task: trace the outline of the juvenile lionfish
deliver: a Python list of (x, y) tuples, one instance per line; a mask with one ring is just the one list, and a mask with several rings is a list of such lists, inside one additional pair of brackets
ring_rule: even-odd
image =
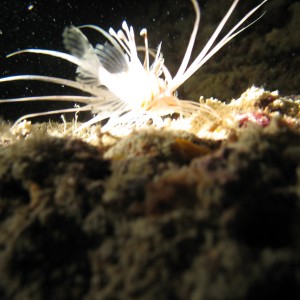
[[(74, 26), (66, 28), (63, 34), (63, 43), (70, 54), (57, 51), (40, 49), (28, 49), (11, 53), (8, 57), (26, 52), (49, 55), (63, 59), (77, 65), (76, 81), (47, 76), (31, 75), (25, 75), (11, 76), (0, 79), (0, 82), (4, 82), (20, 80), (37, 80), (71, 87), (88, 93), (91, 96), (72, 96), (66, 95), (27, 97), (1, 100), (0, 103), (32, 101), (67, 101), (85, 104), (81, 107), (35, 113), (23, 116), (17, 120), (15, 124), (25, 119), (49, 114), (90, 111), (95, 115), (90, 120), (84, 123), (79, 129), (107, 119), (106, 124), (102, 127), (103, 131), (121, 128), (133, 129), (143, 127), (150, 119), (157, 128), (163, 125), (162, 117), (170, 114), (177, 113), (184, 117), (189, 117), (200, 109), (209, 109), (199, 103), (187, 100), (179, 100), (176, 96), (176, 90), (221, 48), (242, 31), (255, 22), (243, 27), (244, 22), (258, 10), (267, 0), (263, 1), (249, 12), (222, 38), (216, 44), (216, 41), (229, 18), (240, 0), (234, 1), (205, 46), (192, 63), (189, 63), (200, 21), (200, 10), (197, 0), (191, 0), (196, 14), (194, 25), (186, 51), (181, 64), (176, 74), (173, 78), (165, 65), (160, 44), (155, 52), (148, 45), (147, 29), (142, 29), (140, 33), (144, 38), (144, 46), (136, 46), (134, 28), (123, 21), (121, 30), (116, 31), (110, 28), (108, 32), (95, 25)], [(94, 48), (89, 42), (87, 38), (82, 32), (82, 28), (89, 28), (97, 31), (108, 40), (103, 44), (97, 44)], [(142, 63), (137, 55), (140, 50), (146, 55)], [(150, 66), (150, 57), (154, 58)]]

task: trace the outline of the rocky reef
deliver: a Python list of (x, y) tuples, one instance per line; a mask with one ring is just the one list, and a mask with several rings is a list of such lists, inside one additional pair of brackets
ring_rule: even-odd
[[(300, 295), (299, 283), (300, 177), (300, 164), (299, 99), (281, 97), (278, 93), (252, 87), (238, 99), (226, 104), (215, 99), (206, 99), (206, 104), (214, 109), (215, 115), (205, 117), (201, 112), (195, 117), (188, 130), (171, 130), (172, 120), (163, 130), (145, 129), (121, 138), (102, 133), (94, 127), (76, 136), (66, 136), (62, 124), (47, 123), (33, 125), (26, 120), (11, 132), (7, 123), (2, 123), (1, 130), (0, 169), (0, 269), (0, 299), (210, 299), (298, 299)], [(64, 124), (71, 128), (75, 124)]]

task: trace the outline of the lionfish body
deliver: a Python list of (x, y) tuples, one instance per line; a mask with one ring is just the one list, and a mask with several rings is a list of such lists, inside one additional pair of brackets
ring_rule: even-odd
[[(37, 116), (80, 111), (90, 111), (96, 115), (90, 120), (83, 124), (81, 128), (104, 120), (108, 120), (102, 129), (104, 131), (126, 127), (127, 129), (140, 128), (150, 120), (159, 128), (163, 125), (162, 117), (169, 114), (177, 113), (184, 117), (190, 116), (201, 109), (208, 110), (197, 102), (178, 99), (175, 94), (177, 88), (181, 85), (192, 75), (212, 56), (228, 42), (243, 30), (252, 24), (241, 28), (241, 26), (266, 0), (246, 14), (219, 42), (215, 43), (220, 33), (239, 1), (235, 0), (206, 45), (193, 62), (189, 64), (189, 62), (200, 21), (200, 10), (196, 0), (191, 0), (195, 10), (196, 16), (194, 26), (187, 49), (177, 73), (173, 78), (164, 63), (160, 44), (156, 51), (148, 48), (148, 40), (146, 28), (142, 30), (141, 34), (144, 38), (144, 46), (136, 46), (134, 31), (124, 20), (122, 24), (122, 29), (117, 32), (110, 28), (108, 32), (97, 26), (91, 25), (66, 28), (63, 34), (63, 41), (66, 49), (70, 54), (56, 51), (39, 49), (29, 49), (16, 52), (8, 56), (27, 52), (44, 54), (61, 58), (77, 65), (77, 74), (76, 81), (46, 76), (30, 75), (12, 76), (0, 79), (0, 82), (20, 80), (39, 80), (67, 86), (89, 93), (91, 96), (41, 96), (1, 100), (0, 103), (9, 102), (52, 100), (78, 102), (86, 105), (80, 107), (32, 114), (21, 117), (16, 123), (28, 118)], [(108, 40), (105, 44), (97, 44), (94, 48), (80, 29), (87, 28), (96, 30)], [(137, 55), (140, 50), (146, 55), (142, 63)], [(154, 58), (150, 66), (150, 56)]]

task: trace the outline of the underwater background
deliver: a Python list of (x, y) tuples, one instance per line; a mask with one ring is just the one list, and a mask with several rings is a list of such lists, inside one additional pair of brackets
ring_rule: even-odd
[[(165, 1), (99, 1), (62, 1), (58, 0), (42, 1), (12, 1), (4, 1), (0, 13), (0, 77), (16, 74), (41, 74), (74, 79), (76, 67), (60, 59), (34, 54), (22, 54), (6, 59), (6, 55), (21, 49), (36, 48), (65, 51), (62, 42), (62, 33), (65, 27), (72, 25), (95, 24), (106, 30), (110, 27), (119, 29), (123, 20), (133, 25), (136, 33), (137, 44), (143, 45), (143, 39), (139, 37), (139, 32), (142, 28), (147, 27), (150, 46), (155, 49), (161, 41), (166, 64), (173, 75), (178, 69), (185, 51), (194, 21), (194, 11), (189, 0)], [(299, 27), (300, 1), (290, 0), (270, 0), (250, 19), (253, 20), (265, 12), (262, 18), (236, 37), (215, 55), (179, 89), (179, 98), (198, 100), (200, 96), (217, 98), (223, 101), (238, 97), (247, 88), (254, 85), (271, 90), (278, 90), (283, 95), (294, 95), (298, 93), (299, 83), (299, 54), (300, 42)], [(198, 35), (193, 52), (194, 56), (200, 51), (227, 10), (232, 1), (199, 1), (202, 13)], [(36, 82), (22, 82), (0, 84), (0, 97), (5, 98), (64, 93), (75, 93), (55, 85)], [(0, 105), (0, 113), (6, 119), (13, 119), (23, 114), (44, 109), (56, 109), (69, 106), (69, 104), (53, 103), (47, 103)], [(223, 33), (230, 29), (243, 15), (261, 1), (255, 0), (239, 3)], [(90, 30), (84, 30), (92, 44), (103, 43), (105, 38)]]

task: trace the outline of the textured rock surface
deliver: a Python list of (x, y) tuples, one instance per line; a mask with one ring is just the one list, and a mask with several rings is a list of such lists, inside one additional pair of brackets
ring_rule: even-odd
[[(77, 138), (47, 136), (63, 130), (63, 126), (54, 124), (32, 125), (25, 123), (13, 134), (7, 132), (7, 126), (3, 123), (0, 153), (0, 299), (187, 299), (299, 299), (300, 245), (299, 235), (300, 225), (300, 166), (299, 99), (283, 98), (276, 94), (253, 88), (244, 93), (241, 98), (227, 105), (216, 100), (206, 100), (223, 120), (210, 121), (204, 133), (205, 123), (200, 128), (196, 117), (194, 130), (199, 137), (187, 131), (145, 129), (120, 139), (111, 137), (110, 143), (104, 143), (105, 135), (98, 135), (91, 145)], [(224, 139), (217, 139), (221, 131)]]

